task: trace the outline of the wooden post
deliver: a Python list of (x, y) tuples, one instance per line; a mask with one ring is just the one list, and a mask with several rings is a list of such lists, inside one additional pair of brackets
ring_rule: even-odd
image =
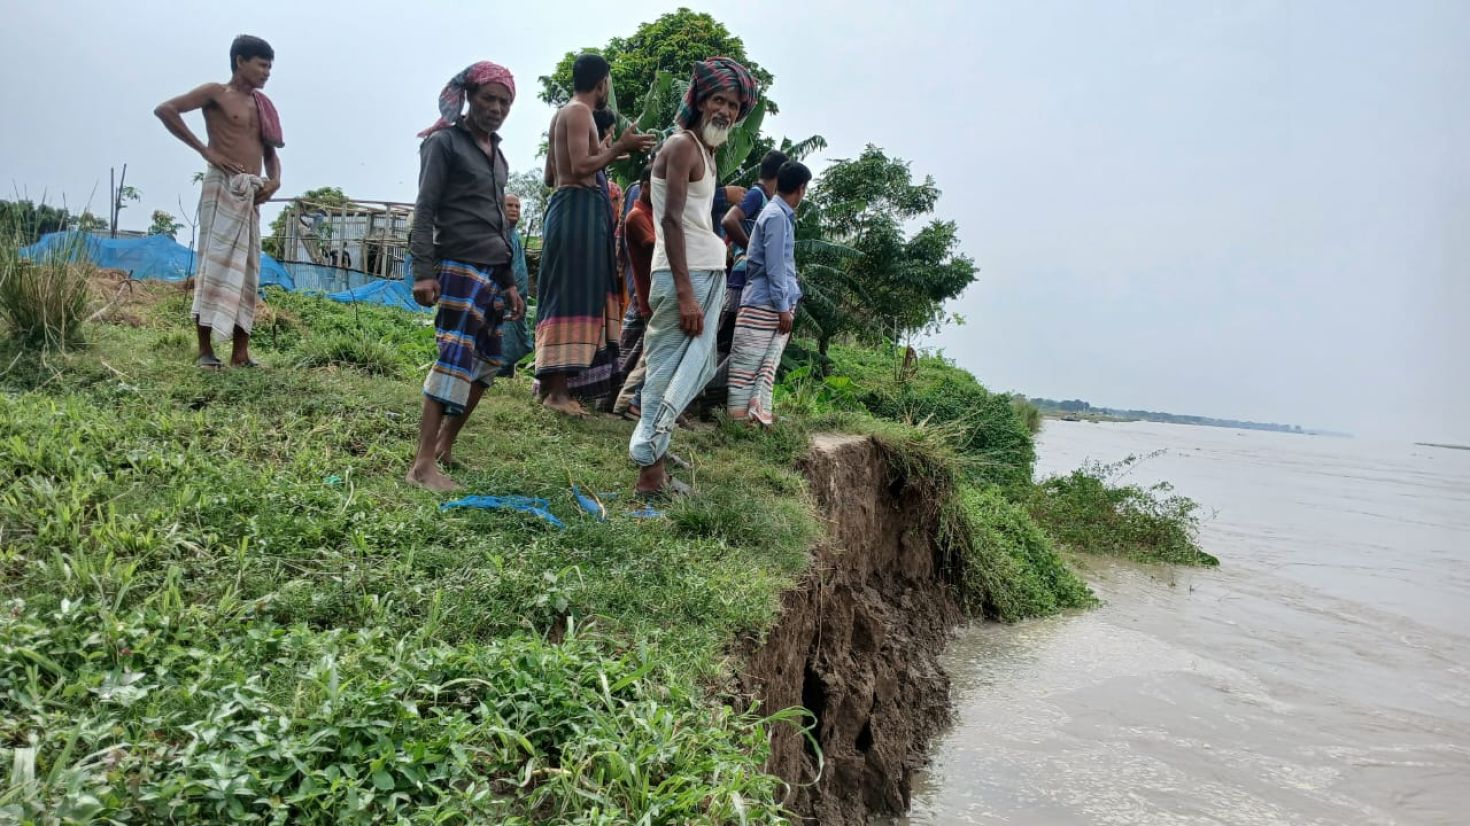
[(125, 163), (122, 168), (122, 172), (118, 179), (116, 188), (113, 194), (112, 216), (110, 234), (114, 240), (117, 236), (117, 227), (121, 206), (122, 193), (125, 186), (127, 164)]

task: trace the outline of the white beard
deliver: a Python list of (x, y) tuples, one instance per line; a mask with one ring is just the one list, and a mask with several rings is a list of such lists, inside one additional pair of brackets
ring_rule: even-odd
[(721, 127), (711, 123), (703, 123), (701, 127), (700, 135), (703, 142), (711, 149), (715, 149), (723, 145), (728, 139), (732, 126)]

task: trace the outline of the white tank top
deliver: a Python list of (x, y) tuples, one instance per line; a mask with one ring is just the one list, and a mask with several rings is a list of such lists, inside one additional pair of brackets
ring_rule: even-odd
[[(712, 214), (717, 175), (712, 156), (700, 143), (700, 149), (705, 161), (705, 174), (700, 180), (689, 183), (682, 219), (686, 250), (686, 263), (690, 271), (725, 271), (726, 249), (724, 242), (714, 231)], [(656, 242), (651, 265), (651, 271), (670, 270), (661, 220), (665, 214), (666, 179), (652, 176), (651, 182)]]

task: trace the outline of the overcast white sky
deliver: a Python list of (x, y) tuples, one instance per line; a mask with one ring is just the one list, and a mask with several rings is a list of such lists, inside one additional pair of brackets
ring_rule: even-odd
[[(898, 3), (757, 1), (738, 4), (687, 3), (724, 21), (778, 80), (771, 93), (784, 112), (766, 125), (780, 135), (824, 134), (832, 144), (814, 167), (876, 143), (936, 179), (944, 193), (938, 213), (958, 222), (964, 250), (981, 265), (981, 279), (954, 307), (967, 321), (931, 342), (994, 388), (1117, 406), (1287, 422), (1412, 439), (1470, 439), (1470, 2), (1188, 2), (1182, 1)], [(434, 120), (436, 94), (449, 76), (474, 59), (496, 59), (516, 72), (521, 95), (503, 133), (513, 166), (530, 169), (550, 111), (535, 99), (537, 81), (565, 51), (601, 44), (678, 5), (622, 0), (611, 3), (250, 3), (78, 2), (7, 4), (0, 36), (0, 188), (105, 210), (109, 166), (124, 164), (144, 200), (124, 213), (124, 226), (143, 228), (151, 211), (193, 201), (190, 179), (201, 163), (151, 116), (153, 105), (200, 82), (228, 78), (228, 42), (241, 31), (265, 36), (278, 51), (270, 92), (285, 123), (284, 194), (333, 184), (362, 199), (412, 200), (417, 169), (415, 132)]]

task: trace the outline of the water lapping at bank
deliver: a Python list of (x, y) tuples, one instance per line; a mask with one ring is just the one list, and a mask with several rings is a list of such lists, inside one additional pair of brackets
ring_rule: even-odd
[(1169, 452), (1138, 467), (1135, 481), (1170, 480), (1183, 492), (1219, 510), (1203, 533), (1205, 548), (1223, 558), (1220, 570), (1166, 570), (1088, 560), (1088, 577), (1106, 604), (1100, 610), (1009, 626), (977, 625), (950, 645), (946, 665), (954, 680), (958, 723), (941, 742), (906, 823), (1116, 824), (1207, 823), (1462, 823), (1470, 802), (1463, 778), (1470, 775), (1470, 573), (1470, 457), (1431, 448), (1169, 426), (1048, 423), (1040, 458), (1045, 472), (1062, 472), (1089, 458), (1108, 461), (1165, 448)]

